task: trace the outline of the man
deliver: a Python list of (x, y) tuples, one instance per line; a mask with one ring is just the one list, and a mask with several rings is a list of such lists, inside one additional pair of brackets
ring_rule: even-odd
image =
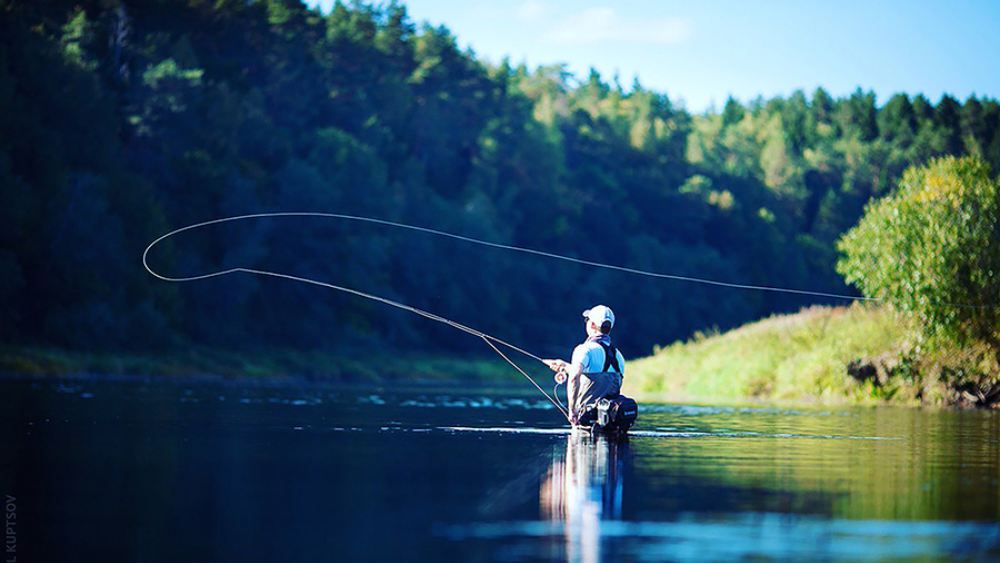
[(584, 408), (601, 398), (617, 396), (620, 392), (625, 363), (623, 356), (611, 343), (609, 334), (615, 322), (614, 314), (608, 306), (598, 305), (583, 312), (585, 318), (587, 337), (586, 341), (575, 348), (570, 363), (557, 359), (544, 361), (556, 373), (555, 379), (559, 384), (568, 380), (567, 390), (570, 419), (571, 424), (577, 424)]

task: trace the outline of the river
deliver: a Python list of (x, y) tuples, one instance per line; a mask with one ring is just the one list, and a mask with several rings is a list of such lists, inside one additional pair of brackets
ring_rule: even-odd
[(20, 561), (614, 561), (746, 559), (822, 560), (1000, 558), (1000, 413), (899, 408), (703, 406), (642, 403), (638, 424), (627, 443), (614, 443), (568, 432), (545, 398), (504, 390), (363, 389), (244, 381), (111, 379), (39, 380), (0, 378), (1, 494), (7, 495), (7, 548), (13, 543)]

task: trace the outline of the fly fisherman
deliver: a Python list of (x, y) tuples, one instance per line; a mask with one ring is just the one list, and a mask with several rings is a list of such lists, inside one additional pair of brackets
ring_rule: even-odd
[(625, 363), (623, 356), (612, 344), (609, 334), (615, 322), (614, 314), (608, 306), (598, 305), (583, 312), (586, 325), (587, 339), (573, 350), (571, 363), (558, 359), (544, 361), (556, 373), (555, 379), (558, 384), (568, 380), (567, 392), (570, 422), (576, 426), (584, 408), (604, 397), (614, 397), (620, 393)]

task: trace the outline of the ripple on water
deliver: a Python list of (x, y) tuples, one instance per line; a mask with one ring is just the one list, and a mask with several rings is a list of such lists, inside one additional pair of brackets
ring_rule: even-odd
[(881, 436), (864, 436), (842, 435), (816, 434), (773, 433), (750, 431), (710, 430), (705, 431), (697, 430), (682, 430), (666, 427), (651, 431), (631, 431), (629, 435), (644, 436), (662, 436), (666, 434), (682, 437), (710, 437), (733, 438), (762, 438), (785, 439), (820, 439), (843, 440), (899, 440), (899, 437)]
[(730, 414), (761, 414), (781, 416), (796, 416), (819, 417), (837, 416), (848, 417), (853, 415), (849, 410), (836, 411), (816, 410), (806, 410), (769, 406), (745, 406), (739, 407), (731, 406), (686, 405), (664, 404), (645, 404), (640, 404), (641, 412), (676, 414), (686, 416), (714, 416)]
[(359, 396), (356, 401), (361, 404), (385, 405), (386, 401), (377, 394), (370, 394), (366, 396)]
[[(651, 560), (666, 558), (673, 560), (693, 560), (771, 558), (808, 560), (813, 557), (875, 560), (918, 557), (930, 558), (982, 556), (1000, 550), (1000, 525), (982, 522), (854, 520), (771, 513), (732, 513), (715, 515), (683, 514), (673, 521), (599, 521), (587, 534), (597, 533), (602, 539), (601, 546), (614, 548), (615, 553)], [(545, 539), (564, 536), (570, 543), (578, 541), (581, 549), (591, 545), (578, 526), (560, 521), (508, 521), (434, 526), (435, 534), (454, 541), (482, 540)], [(537, 542), (538, 550), (549, 549), (549, 543)], [(726, 537), (728, 541), (713, 541)]]
[[(537, 410), (549, 410), (555, 408), (545, 400), (527, 400), (519, 398), (498, 398), (486, 396), (478, 396), (460, 397), (445, 395), (430, 397), (422, 395), (417, 397), (405, 399), (398, 402), (398, 406), (409, 408), (434, 409), (439, 408), (468, 409), (485, 409), (506, 410), (514, 408)], [(372, 400), (372, 396), (358, 397), (358, 402), (362, 404), (370, 404), (385, 405), (388, 401), (379, 397), (378, 401)]]

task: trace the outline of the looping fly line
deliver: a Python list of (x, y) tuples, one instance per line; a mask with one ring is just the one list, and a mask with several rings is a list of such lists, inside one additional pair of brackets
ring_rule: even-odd
[[(491, 347), (496, 353), (529, 381), (569, 421), (569, 413), (557, 399), (553, 399), (533, 378), (496, 346), (501, 345), (544, 364), (543, 358), (513, 344), (478, 330), (422, 309), (383, 297), (358, 290), (321, 281), (283, 273), (250, 268), (238, 267), (191, 276), (175, 277), (163, 275), (153, 270), (148, 261), (148, 256), (153, 247), (168, 238), (183, 232), (217, 224), (248, 219), (286, 217), (318, 217), (352, 219), (396, 226), (435, 233), (433, 230), (368, 218), (317, 212), (277, 212), (228, 217), (194, 224), (177, 229), (160, 236), (149, 244), (144, 251), (142, 257), (143, 266), (153, 276), (164, 281), (180, 283), (197, 281), (239, 273), (273, 277), (314, 285), (343, 292), (404, 310), (447, 325), (469, 334), (479, 337)], [(465, 238), (441, 232), (441, 235)]]
[(553, 399), (536, 381), (500, 350), (499, 345), (543, 363), (543, 359), (520, 347), (478, 330), (430, 312), (390, 299), (351, 288), (311, 279), (278, 272), (242, 267), (236, 267), (192, 276), (174, 277), (161, 274), (152, 269), (148, 262), (148, 256), (152, 248), (164, 240), (180, 233), (218, 224), (253, 219), (289, 217), (314, 217), (336, 219), (368, 223), (420, 232), (493, 248), (518, 252), (643, 276), (738, 289), (774, 292), (861, 301), (881, 301), (877, 298), (776, 287), (733, 283), (710, 279), (647, 271), (628, 267), (591, 261), (529, 248), (487, 241), (434, 229), (369, 217), (323, 212), (269, 212), (226, 217), (198, 223), (175, 229), (155, 239), (147, 246), (142, 255), (143, 266), (153, 276), (163, 281), (183, 283), (240, 273), (278, 278), (314, 285), (343, 292), (404, 310), (457, 329), (480, 338), (527, 379), (568, 419), (570, 415), (557, 399)]

